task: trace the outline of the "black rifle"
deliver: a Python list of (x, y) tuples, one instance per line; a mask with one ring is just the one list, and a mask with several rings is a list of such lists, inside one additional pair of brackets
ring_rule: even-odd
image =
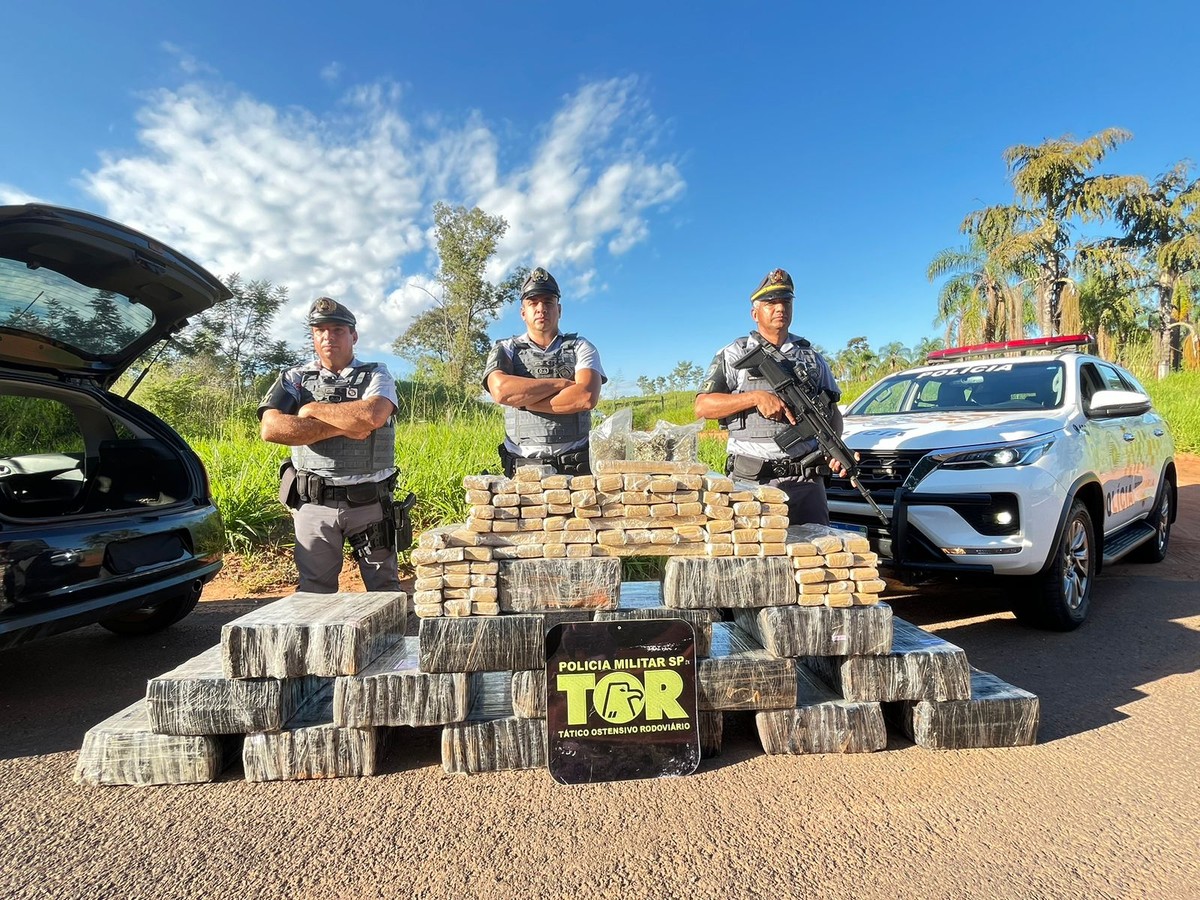
[(822, 455), (840, 463), (849, 481), (861, 494), (885, 525), (891, 525), (886, 515), (858, 479), (859, 467), (853, 451), (846, 445), (830, 422), (825, 412), (812, 398), (807, 389), (811, 380), (802, 366), (796, 366), (755, 331), (750, 334), (760, 343), (732, 364), (739, 370), (757, 370), (793, 414), (797, 422), (774, 437), (776, 445), (786, 453), (799, 444), (815, 438), (819, 448), (811, 456)]

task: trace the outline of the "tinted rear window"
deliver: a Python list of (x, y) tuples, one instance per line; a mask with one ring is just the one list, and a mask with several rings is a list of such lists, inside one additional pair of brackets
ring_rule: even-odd
[(149, 309), (118, 293), (87, 287), (45, 266), (30, 268), (23, 262), (0, 257), (0, 327), (32, 334), (71, 348), (85, 358), (100, 359), (120, 351), (142, 336), (153, 324), (153, 315)]

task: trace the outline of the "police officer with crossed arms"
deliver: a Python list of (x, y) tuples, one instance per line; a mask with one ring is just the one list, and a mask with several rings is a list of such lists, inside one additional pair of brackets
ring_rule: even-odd
[(293, 510), (300, 592), (336, 593), (346, 540), (351, 541), (366, 589), (373, 591), (400, 591), (395, 538), (388, 538), (396, 471), (394, 414), (398, 406), (394, 381), (384, 364), (361, 362), (353, 352), (358, 338), (355, 316), (345, 306), (326, 296), (313, 301), (307, 318), (316, 357), (311, 363), (284, 371), (258, 407), (261, 439), (291, 447), (291, 471), (284, 470), (280, 496)]
[[(793, 413), (762, 376), (753, 370), (737, 369), (733, 364), (759, 343), (755, 334), (738, 338), (720, 350), (713, 359), (693, 406), (697, 418), (719, 419), (728, 432), (726, 471), (736, 479), (775, 486), (787, 493), (790, 524), (830, 524), (824, 478), (830, 467), (803, 461), (818, 447), (815, 438), (794, 447), (790, 455), (779, 449), (773, 438), (797, 422)], [(751, 317), (757, 327), (757, 334), (782, 353), (786, 359), (806, 372), (809, 396), (827, 411), (827, 420), (840, 435), (843, 421), (837, 403), (842, 394), (826, 361), (805, 338), (790, 333), (794, 288), (791, 276), (780, 268), (769, 273), (751, 296)]]
[(560, 333), (561, 295), (555, 278), (539, 266), (525, 279), (520, 293), (521, 316), (527, 327), (526, 334), (501, 340), (493, 346), (485, 367), (483, 384), (495, 401), (505, 406), (505, 441), (499, 448), (505, 474), (511, 478), (517, 466), (524, 464), (548, 464), (561, 474), (585, 474), (589, 473), (588, 442), (592, 411), (598, 402), (602, 385), (606, 380), (595, 345), (574, 333)]

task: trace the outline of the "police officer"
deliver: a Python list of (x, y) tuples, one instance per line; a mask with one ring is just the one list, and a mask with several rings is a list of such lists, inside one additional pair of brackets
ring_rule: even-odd
[(606, 381), (597, 350), (591, 342), (573, 333), (560, 333), (558, 325), (561, 314), (560, 290), (554, 277), (540, 266), (531, 272), (520, 289), (521, 316), (527, 327), (526, 335), (499, 340), (493, 347), (485, 367), (483, 383), (495, 401), (505, 406), (506, 437), (499, 449), (505, 473), (509, 478), (520, 464), (549, 464), (562, 474), (588, 474), (588, 439), (592, 411), (598, 402), (602, 384)]
[[(829, 523), (824, 477), (830, 470), (824, 460), (805, 460), (818, 448), (815, 438), (792, 448), (791, 456), (779, 449), (773, 438), (796, 422), (795, 415), (755, 370), (735, 369), (733, 364), (759, 343), (754, 334), (739, 338), (721, 349), (712, 361), (693, 407), (698, 418), (719, 419), (728, 432), (726, 471), (737, 479), (779, 487), (787, 493), (790, 524)], [(751, 315), (759, 335), (807, 373), (810, 396), (827, 410), (830, 423), (841, 434), (842, 418), (837, 404), (841, 394), (828, 364), (806, 339), (790, 333), (794, 295), (793, 280), (787, 272), (777, 268), (768, 274), (751, 296)]]
[(258, 407), (262, 439), (291, 447), (291, 471), (285, 466), (280, 496), (293, 510), (300, 592), (336, 593), (346, 539), (354, 549), (365, 587), (372, 591), (399, 591), (397, 553), (384, 518), (392, 516), (392, 491), (395, 483), (394, 422), (397, 400), (393, 378), (383, 364), (361, 362), (353, 352), (358, 337), (355, 316), (345, 306), (328, 297), (315, 299), (307, 317), (316, 358), (309, 364), (284, 371)]

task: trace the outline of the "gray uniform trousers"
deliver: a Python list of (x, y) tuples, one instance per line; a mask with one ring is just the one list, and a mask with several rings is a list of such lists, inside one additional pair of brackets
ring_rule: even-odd
[(825, 484), (822, 480), (810, 481), (798, 476), (789, 476), (770, 480), (765, 483), (783, 490), (787, 495), (789, 525), (813, 524), (826, 525), (830, 524)]
[[(338, 577), (343, 565), (343, 549), (346, 538), (382, 520), (383, 510), (379, 501), (356, 506), (343, 499), (322, 504), (305, 503), (293, 512), (296, 541), (295, 558), (299, 572), (299, 592), (334, 593), (338, 591)], [(366, 590), (397, 592), (401, 590), (398, 574), (398, 560), (396, 551), (389, 547), (375, 547), (365, 561), (356, 557)]]

